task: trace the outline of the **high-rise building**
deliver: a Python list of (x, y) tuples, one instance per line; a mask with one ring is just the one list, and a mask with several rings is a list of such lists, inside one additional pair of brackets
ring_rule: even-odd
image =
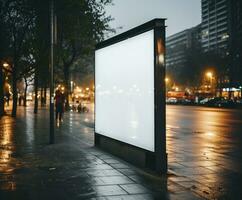
[(231, 49), (230, 48), (231, 60), (231, 67), (232, 65), (231, 72), (231, 80), (233, 84), (234, 87), (240, 87), (242, 93), (242, 1), (240, 0), (231, 0), (231, 5), (230, 3), (231, 11), (231, 31), (230, 35), (231, 35), (230, 39), (230, 43)]
[(201, 28), (200, 24), (195, 27), (188, 29), (185, 30), (170, 36), (166, 38), (166, 63), (167, 71), (168, 75), (172, 75), (172, 79), (173, 77), (178, 83), (181, 82), (182, 77), (181, 76), (182, 72), (187, 64), (188, 60), (188, 50), (199, 44), (200, 40), (200, 28)]
[[(242, 0), (201, 0), (202, 12), (202, 23), (195, 27), (182, 31), (166, 38), (166, 42), (167, 54), (166, 59), (167, 73), (171, 73), (178, 82), (183, 70), (188, 65), (193, 68), (197, 66), (191, 66), (191, 63), (187, 62), (189, 58), (187, 55), (189, 51), (195, 46), (200, 47), (202, 52), (204, 52), (203, 57), (207, 55), (209, 57), (211, 64), (217, 63), (217, 66), (210, 66), (215, 68), (218, 70), (216, 80), (220, 89), (222, 88), (231, 89), (242, 87), (242, 13)], [(214, 61), (212, 59), (215, 54)]]
[(228, 85), (224, 84), (224, 87), (237, 87), (241, 84), (242, 70), (242, 64), (241, 60), (242, 56), (241, 53), (242, 39), (242, 16), (242, 7), (241, 9), (242, 1), (240, 0), (201, 0), (202, 12), (201, 38), (201, 42), (202, 48), (204, 52), (215, 51), (228, 60), (227, 69)]
[(230, 13), (229, 8), (229, 1), (231, 0), (202, 0), (202, 29), (202, 35), (201, 41), (203, 50), (205, 51), (214, 50), (219, 50), (222, 52), (226, 53), (227, 50), (229, 46), (230, 28), (229, 17)]

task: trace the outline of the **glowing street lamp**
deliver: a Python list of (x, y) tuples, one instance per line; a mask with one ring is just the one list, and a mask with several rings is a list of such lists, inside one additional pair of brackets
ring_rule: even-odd
[(208, 78), (212, 78), (213, 77), (213, 73), (211, 72), (207, 72), (206, 75)]
[(209, 80), (209, 86), (211, 90), (211, 93), (213, 93), (213, 80), (214, 76), (212, 72), (210, 71), (209, 70), (206, 74), (206, 76)]
[(4, 64), (3, 62), (3, 67), (9, 67), (9, 64), (5, 62)]

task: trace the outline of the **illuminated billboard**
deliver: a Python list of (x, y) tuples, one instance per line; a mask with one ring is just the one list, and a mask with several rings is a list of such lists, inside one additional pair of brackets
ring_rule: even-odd
[[(109, 151), (111, 150), (114, 154), (126, 159), (130, 161), (134, 160), (138, 161), (143, 160), (145, 164), (152, 163), (157, 171), (166, 172), (167, 168), (166, 140), (165, 127), (165, 23), (165, 19), (155, 19), (151, 21), (100, 43), (96, 46), (95, 57), (95, 145), (102, 147)], [(141, 157), (136, 159), (136, 155)]]
[(112, 138), (154, 152), (154, 31), (151, 30), (139, 35), (98, 50), (95, 53), (95, 84), (96, 88), (95, 105), (95, 132)]

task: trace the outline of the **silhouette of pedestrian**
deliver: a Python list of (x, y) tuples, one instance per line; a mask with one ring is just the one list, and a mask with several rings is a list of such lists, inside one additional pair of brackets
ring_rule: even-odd
[(55, 98), (56, 114), (56, 120), (62, 121), (62, 118), (64, 110), (64, 96), (59, 89), (56, 91)]

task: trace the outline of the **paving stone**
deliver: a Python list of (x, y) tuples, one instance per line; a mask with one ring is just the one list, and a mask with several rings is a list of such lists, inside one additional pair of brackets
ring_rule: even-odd
[(116, 195), (120, 195), (127, 194), (127, 192), (117, 185), (111, 185), (107, 186), (98, 186), (94, 187), (95, 192), (96, 191), (98, 196), (105, 196)]
[(130, 194), (140, 194), (151, 193), (148, 189), (143, 186), (139, 184), (126, 184), (124, 185), (120, 185), (120, 187), (121, 187), (127, 192)]

